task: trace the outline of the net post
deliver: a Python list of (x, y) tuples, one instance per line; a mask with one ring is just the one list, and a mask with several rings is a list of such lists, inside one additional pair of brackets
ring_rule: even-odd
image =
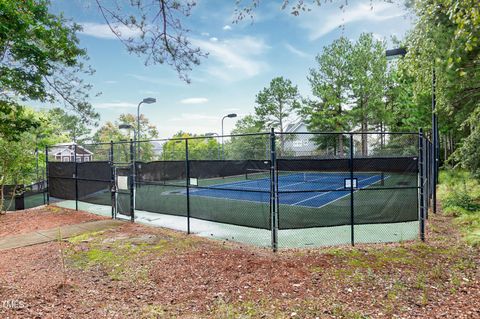
[(354, 156), (354, 148), (353, 135), (354, 134), (350, 133), (350, 156), (349, 160), (350, 172), (350, 208), (351, 230), (351, 245), (353, 246), (355, 245), (354, 236), (354, 185), (353, 181), (354, 177), (354, 168), (353, 164)]
[(419, 157), (418, 161), (419, 169), (419, 233), (421, 241), (425, 241), (425, 221), (424, 216), (425, 218), (424, 195), (424, 171), (423, 136), (423, 130), (420, 128), (418, 133), (419, 141), (418, 140), (419, 146)]
[(278, 195), (277, 189), (276, 168), (276, 164), (275, 133), (272, 127), (270, 134), (270, 210), (271, 214), (270, 218), (271, 224), (272, 245), (272, 249), (275, 253), (278, 249), (278, 220), (277, 201), (276, 199)]
[(115, 193), (116, 189), (115, 184), (115, 179), (114, 158), (114, 149), (113, 142), (111, 139), (110, 144), (109, 157), (111, 172), (111, 213), (112, 219), (115, 219)]
[[(44, 195), (46, 191), (46, 204), (48, 205), (50, 204), (49, 191), (49, 172), (48, 168), (49, 164), (48, 155), (48, 145), (46, 145), (45, 148), (45, 161), (46, 165), (45, 169), (46, 179), (46, 190), (44, 191)], [(44, 204), (45, 202), (45, 195), (44, 197)]]
[(74, 148), (74, 153), (75, 171), (75, 208), (77, 212), (78, 210), (78, 174), (77, 155), (77, 145), (75, 141)]
[(130, 189), (130, 212), (131, 222), (134, 222), (135, 198), (135, 185), (136, 171), (135, 154), (134, 143), (132, 139), (130, 139), (130, 160), (131, 168)]
[(190, 234), (190, 200), (189, 187), (190, 181), (189, 160), (188, 140), (186, 137), (185, 142), (185, 165), (186, 185), (187, 206), (187, 234)]

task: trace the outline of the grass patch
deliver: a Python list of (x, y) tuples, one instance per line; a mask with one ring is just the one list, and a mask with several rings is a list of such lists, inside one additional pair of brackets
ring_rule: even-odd
[(438, 189), (438, 196), (443, 206), (443, 210), (445, 214), (455, 217), (455, 224), (458, 225), (467, 244), (471, 246), (480, 246), (480, 182), (472, 177), (466, 171), (452, 170), (440, 172), (440, 178), (441, 184)]
[(346, 306), (336, 301), (334, 302), (323, 299), (306, 299), (299, 302), (287, 302), (284, 300), (273, 300), (241, 301), (228, 303), (220, 299), (210, 309), (208, 318), (217, 319), (249, 319), (264, 318), (268, 319), (279, 318), (325, 318), (325, 316), (344, 319), (369, 319), (370, 317), (358, 312), (349, 310)]
[(71, 237), (67, 240), (72, 244), (78, 244), (82, 242), (89, 241), (95, 237), (99, 236), (105, 231), (98, 231), (94, 232), (88, 232), (72, 237)]
[(71, 246), (67, 254), (68, 260), (73, 267), (80, 269), (90, 269), (96, 267), (102, 268), (112, 280), (122, 280), (127, 279), (148, 281), (148, 270), (144, 267), (134, 266), (133, 263), (138, 264), (139, 259), (150, 254), (158, 256), (169, 251), (182, 251), (194, 247), (195, 241), (189, 237), (179, 238), (151, 235), (134, 238), (128, 237), (108, 238), (104, 232), (91, 232), (74, 237), (69, 239)]

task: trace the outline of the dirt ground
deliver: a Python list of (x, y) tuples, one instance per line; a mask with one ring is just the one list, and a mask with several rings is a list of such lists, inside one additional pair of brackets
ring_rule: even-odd
[[(431, 216), (426, 244), (418, 241), (394, 244), (284, 251), (277, 253), (262, 249), (206, 239), (169, 230), (128, 223), (115, 229), (82, 235), (62, 242), (55, 242), (1, 252), (0, 265), (0, 313), (2, 318), (480, 318), (478, 303), (480, 299), (480, 264), (479, 249), (465, 246), (450, 219), (442, 216)], [(33, 211), (19, 214), (47, 214), (52, 227), (72, 221), (62, 215), (72, 212), (50, 213)], [(19, 217), (25, 225), (16, 231), (35, 229), (36, 225), (28, 225), (28, 221), (37, 219)], [(2, 234), (8, 228), (0, 218)], [(74, 213), (85, 217), (97, 218), (86, 213)]]
[(104, 217), (83, 212), (54, 206), (44, 206), (33, 209), (8, 213), (0, 216), (0, 237), (22, 234), (39, 230), (51, 229), (63, 225), (68, 225), (97, 220), (106, 219)]

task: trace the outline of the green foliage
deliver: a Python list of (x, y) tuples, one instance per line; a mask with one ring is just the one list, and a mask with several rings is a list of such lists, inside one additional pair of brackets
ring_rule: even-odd
[[(373, 35), (363, 33), (359, 38), (352, 48), (349, 58), (349, 63), (351, 75), (350, 82), (350, 87), (352, 94), (352, 98), (354, 105), (350, 112), (352, 118), (353, 126), (360, 126), (360, 131), (365, 132), (385, 123), (387, 110), (382, 99), (384, 95), (384, 89), (386, 82), (386, 76), (387, 72), (386, 68), (385, 43), (374, 40)], [(361, 147), (363, 156), (368, 154), (368, 146), (367, 135), (361, 135)]]
[[(478, 161), (472, 156), (478, 149), (478, 120), (480, 109), (480, 94), (478, 66), (480, 62), (480, 48), (478, 44), (480, 37), (480, 5), (479, 1), (463, 0), (422, 0), (414, 2), (413, 11), (418, 17), (414, 28), (407, 37), (406, 43), (408, 54), (400, 63), (404, 78), (411, 80), (407, 83), (412, 89), (412, 95), (415, 99), (419, 110), (429, 110), (429, 97), (431, 92), (432, 70), (436, 73), (436, 88), (437, 112), (439, 119), (439, 127), (442, 137), (451, 141), (449, 145), (442, 145), (447, 150), (439, 153), (449, 155), (455, 153), (451, 160), (474, 173), (478, 171)], [(453, 152), (457, 145), (461, 145), (462, 152)], [(405, 119), (410, 115), (404, 114)], [(426, 124), (419, 121), (418, 124)]]
[(462, 213), (465, 212), (473, 212), (480, 209), (480, 205), (475, 199), (474, 197), (467, 192), (463, 191), (453, 190), (449, 195), (444, 198), (442, 202), (445, 208), (449, 208), (454, 207), (462, 209)]
[(67, 113), (66, 111), (60, 108), (54, 108), (48, 111), (48, 115), (51, 122), (59, 128), (59, 130), (67, 136), (69, 141), (78, 142), (82, 142), (87, 139), (89, 134), (91, 133), (91, 129), (87, 127), (87, 124), (85, 120), (77, 115)]
[[(307, 124), (311, 131), (322, 131), (339, 132), (353, 130), (367, 131), (374, 129), (379, 125), (385, 125), (388, 113), (383, 100), (387, 76), (385, 52), (385, 43), (374, 40), (372, 34), (361, 34), (359, 39), (354, 43), (345, 38), (340, 38), (334, 41), (331, 45), (324, 47), (322, 54), (316, 57), (317, 67), (311, 70), (308, 79), (310, 83), (313, 95), (319, 100), (315, 101), (305, 101), (299, 109), (299, 113)], [(338, 155), (342, 155), (345, 151), (345, 137), (341, 135), (326, 137), (316, 139), (316, 144), (321, 148), (333, 147)], [(364, 154), (368, 151), (366, 137), (362, 135), (361, 148)]]
[(294, 108), (298, 106), (299, 93), (297, 87), (293, 85), (291, 81), (282, 77), (277, 77), (271, 80), (270, 84), (257, 94), (256, 99), (255, 113), (259, 120), (259, 121), (263, 122), (266, 127), (273, 127), (283, 133), (286, 124), (285, 122), (292, 113)]
[[(480, 180), (480, 160), (479, 156), (480, 152), (480, 126), (477, 126), (472, 133), (463, 140), (460, 147), (453, 153), (453, 158), (455, 162), (459, 163), (459, 165), (465, 169), (469, 170), (476, 179)], [(480, 107), (479, 109), (479, 114), (480, 116)]]
[(40, 123), (37, 119), (29, 115), (26, 111), (24, 107), (14, 102), (0, 100), (0, 140), (2, 139), (6, 141), (19, 141), (23, 133), (30, 131), (39, 127)]
[[(306, 122), (310, 131), (325, 132), (335, 132), (350, 131), (350, 126), (349, 117), (345, 107), (349, 100), (349, 55), (352, 49), (352, 45), (348, 39), (342, 37), (336, 40), (330, 45), (324, 48), (323, 54), (316, 57), (317, 69), (310, 69), (308, 79), (311, 86), (313, 95), (321, 101), (306, 100), (299, 109), (299, 113)], [(320, 148), (325, 149), (330, 147), (334, 148), (339, 155), (343, 153), (344, 148), (343, 146), (346, 142), (344, 137), (340, 135), (338, 137), (332, 136), (318, 136), (315, 141)]]
[(456, 224), (460, 227), (466, 241), (469, 245), (476, 246), (480, 245), (480, 184), (477, 180), (473, 179), (469, 173), (465, 171), (452, 170), (448, 171), (441, 171), (440, 178), (441, 183), (438, 190), (438, 198), (441, 200), (444, 213), (454, 216)]
[[(221, 158), (221, 145), (216, 138), (210, 137), (201, 138), (189, 139), (188, 143), (189, 157), (190, 160), (212, 160)], [(186, 156), (186, 143), (184, 139), (194, 137), (201, 137), (194, 134), (186, 133), (181, 131), (172, 136), (173, 139), (164, 143), (162, 149), (162, 160), (185, 160)]]
[[(35, 146), (34, 141), (28, 133), (24, 133), (21, 135), (16, 135), (14, 140), (9, 140), (0, 138), (0, 213), (4, 213), (3, 209), (7, 210), (12, 204), (11, 200), (5, 203), (6, 198), (11, 198), (20, 191), (18, 185), (23, 183), (35, 170)], [(6, 185), (13, 185), (12, 193), (7, 193)]]
[[(134, 138), (137, 128), (137, 117), (131, 114), (121, 114), (118, 120), (114, 122), (107, 121), (106, 123), (97, 130), (92, 139), (94, 143), (102, 142), (107, 143), (111, 141), (115, 142), (128, 141)], [(158, 132), (156, 128), (142, 113), (140, 116), (140, 127), (142, 139), (146, 141), (138, 143), (137, 160), (146, 161), (153, 160), (155, 156), (154, 151), (154, 145), (150, 142), (147, 141), (158, 137)], [(114, 152), (115, 160), (121, 162), (128, 162), (130, 159), (130, 147), (129, 143), (118, 144), (118, 148)], [(127, 124), (132, 127), (128, 129), (120, 129), (119, 124)]]
[[(97, 119), (98, 115), (86, 101), (90, 87), (83, 82), (76, 74), (81, 73), (92, 73), (84, 65), (83, 61), (86, 56), (86, 52), (78, 47), (78, 40), (76, 36), (79, 26), (49, 12), (49, 2), (45, 0), (30, 1), (14, 0), (0, 0), (0, 94), (1, 110), (3, 114), (9, 114), (19, 108), (15, 101), (18, 98), (36, 100), (44, 102), (62, 101), (68, 106), (81, 114), (87, 119)], [(7, 116), (2, 118), (1, 130), (16, 125), (16, 120)], [(4, 132), (0, 134), (17, 134), (14, 132)], [(10, 119), (13, 123), (4, 122)]]
[[(269, 151), (269, 138), (268, 134), (262, 134), (264, 135), (240, 136), (233, 137), (229, 140), (224, 142), (225, 156), (228, 159), (236, 160), (251, 159), (264, 159), (269, 158), (268, 149)], [(258, 119), (258, 117), (252, 115), (248, 115), (237, 121), (234, 130), (232, 130), (232, 134), (253, 134), (267, 131), (267, 129), (264, 122)]]

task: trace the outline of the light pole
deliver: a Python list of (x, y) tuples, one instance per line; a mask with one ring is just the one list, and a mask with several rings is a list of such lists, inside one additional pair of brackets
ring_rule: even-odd
[(223, 117), (221, 123), (221, 134), (222, 152), (222, 159), (225, 159), (224, 148), (224, 119), (227, 118), (233, 118), (237, 117), (237, 114), (233, 113), (229, 114), (228, 114)]
[[(386, 50), (386, 56), (387, 60), (391, 60), (394, 59), (398, 57), (403, 57), (405, 56), (407, 52), (406, 48), (400, 47), (401, 48), (389, 49), (391, 50)], [(383, 147), (385, 144), (385, 135), (383, 134), (385, 127), (385, 125), (383, 125), (383, 121), (382, 120), (381, 127), (381, 146)], [(387, 104), (385, 104), (385, 109), (387, 106)]]
[[(145, 103), (146, 104), (151, 104), (156, 102), (156, 99), (151, 97), (147, 97), (149, 98), (145, 98), (138, 104), (137, 109), (137, 140), (140, 141), (140, 108), (141, 104)], [(138, 157), (140, 157), (140, 148), (138, 144)], [(136, 145), (136, 140), (135, 143)]]

